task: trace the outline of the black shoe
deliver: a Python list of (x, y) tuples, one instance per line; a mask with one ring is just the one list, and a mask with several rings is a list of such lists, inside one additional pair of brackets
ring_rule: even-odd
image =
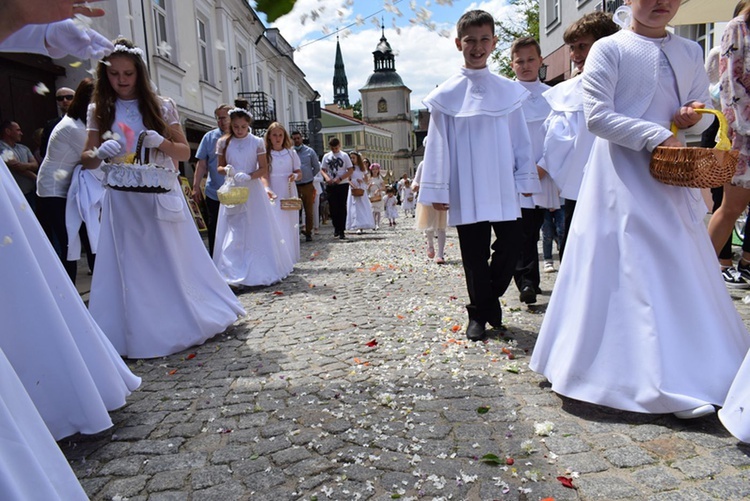
[(344, 233), (342, 230), (339, 235), (339, 239), (343, 239), (342, 240), (346, 238)]
[(536, 303), (536, 292), (534, 287), (528, 285), (523, 287), (520, 294), (519, 299), (522, 303), (531, 304)]
[(506, 332), (507, 328), (502, 324), (502, 322), (501, 318), (496, 318), (498, 319), (489, 321), (488, 322), (493, 329), (500, 332)]
[(334, 230), (334, 238), (337, 237), (339, 237), (340, 234), (338, 230)]
[(471, 319), (468, 326), (466, 330), (466, 335), (468, 340), (473, 341), (479, 341), (485, 338), (485, 327), (484, 323)]
[(542, 290), (541, 288), (537, 286), (535, 289), (535, 291), (537, 295), (541, 295), (542, 294)]
[(307, 242), (311, 242), (313, 240), (311, 236), (312, 235), (306, 235), (305, 237), (305, 241)]

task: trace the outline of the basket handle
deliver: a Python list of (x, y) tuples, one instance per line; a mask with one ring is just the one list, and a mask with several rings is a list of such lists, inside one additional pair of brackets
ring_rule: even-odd
[[(148, 164), (150, 155), (149, 154), (149, 148), (143, 148), (143, 142), (148, 132), (144, 130), (140, 132), (137, 142), (135, 152), (135, 156), (134, 163)], [(142, 161), (141, 155), (142, 149), (144, 157)]]
[[(719, 121), (719, 131), (717, 135), (717, 141), (715, 149), (725, 151), (731, 150), (731, 142), (728, 135), (729, 127), (725, 116), (721, 111), (707, 108), (695, 108), (694, 111), (698, 113), (706, 113), (715, 115)], [(676, 124), (672, 123), (671, 128), (672, 133), (676, 136), (678, 129)]]

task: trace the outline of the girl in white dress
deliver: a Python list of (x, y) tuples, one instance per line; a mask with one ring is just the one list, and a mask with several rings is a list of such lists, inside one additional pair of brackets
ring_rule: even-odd
[(368, 184), (367, 195), (371, 202), (373, 218), (375, 225), (375, 230), (379, 230), (379, 228), (381, 217), (385, 207), (385, 182), (380, 174), (381, 168), (379, 163), (374, 163), (369, 166), (370, 172), (370, 179)]
[[(176, 176), (172, 188), (168, 193), (148, 193), (108, 189), (104, 196), (98, 255), (91, 288), (90, 311), (121, 355), (130, 358), (150, 358), (166, 356), (202, 343), (229, 327), (244, 311), (237, 299), (218, 273), (195, 226)], [(130, 40), (119, 38), (111, 55), (99, 62), (93, 102), (89, 108), (87, 145), (83, 157), (83, 168), (97, 168), (102, 158), (117, 158), (134, 151), (132, 136), (147, 130), (142, 147), (151, 149), (154, 164), (177, 171), (176, 162), (189, 160), (190, 150), (180, 124), (175, 104), (154, 94), (141, 52)]]
[(415, 214), (416, 202), (416, 197), (414, 192), (411, 187), (411, 183), (407, 177), (404, 177), (400, 195), (402, 208), (405, 217), (412, 216), (413, 218)]
[(396, 190), (391, 186), (386, 187), (385, 210), (385, 215), (389, 220), (389, 226), (395, 227), (398, 216)]
[[(285, 128), (279, 122), (274, 122), (268, 128), (265, 135), (265, 148), (269, 174), (267, 181), (276, 197), (285, 198), (297, 198), (298, 194), (295, 181), (301, 179), (301, 162), (297, 153), (292, 146), (291, 138)], [(299, 218), (299, 211), (293, 210), (282, 210), (278, 199), (274, 205), (274, 209), (282, 233), (283, 245), (289, 253), (293, 263), (299, 262), (300, 257)]]
[[(666, 26), (680, 6), (680, 0), (663, 1), (659, 10), (652, 9), (653, 0), (630, 0), (632, 18), (621, 31), (594, 43), (583, 74), (584, 112), (588, 129), (597, 136), (587, 164), (562, 265), (530, 363), (532, 369), (545, 375), (556, 392), (576, 399), (628, 411), (648, 413), (673, 413), (680, 418), (697, 417), (714, 412), (713, 405), (723, 405), (730, 385), (750, 344), (750, 336), (737, 312), (716, 269), (715, 255), (703, 221), (706, 209), (699, 190), (666, 185), (653, 178), (648, 171), (651, 152), (657, 146), (684, 146), (669, 130), (672, 121), (682, 130), (698, 123), (700, 117), (694, 110), (710, 100), (701, 49), (697, 44), (666, 32)], [(689, 272), (677, 272), (664, 261), (675, 249), (679, 249), (680, 268)], [(709, 116), (696, 129), (706, 128), (711, 121)]]
[(270, 201), (270, 187), (267, 193), (262, 180), (268, 170), (264, 140), (249, 133), (252, 117), (247, 110), (239, 108), (230, 109), (231, 131), (217, 142), (218, 167), (219, 173), (231, 175), (236, 183), (249, 188), (248, 202), (233, 206), (221, 205), (217, 224), (216, 245), (214, 251), (214, 262), (227, 283), (236, 286), (250, 286), (269, 285), (280, 281), (292, 271), (294, 264), (290, 253), (283, 242), (285, 237), (280, 229), (275, 210)]
[[(367, 171), (365, 167), (360, 154), (352, 151), (349, 155), (354, 167), (354, 170), (350, 178), (350, 188), (347, 200), (347, 207), (346, 230), (357, 230), (357, 234), (361, 234), (363, 229), (371, 229), (375, 228), (375, 223), (371, 204), (369, 200), (368, 191)], [(354, 196), (351, 189), (360, 189), (364, 190), (364, 194), (359, 196)]]
[[(417, 202), (416, 209), (416, 229), (423, 231), (426, 239), (427, 249), (427, 255), (429, 259), (435, 259), (435, 264), (445, 264), (444, 254), (444, 250), (446, 239), (447, 215), (447, 211), (438, 211), (430, 204), (428, 205)], [(418, 193), (421, 180), (424, 162), (420, 162), (413, 181), (411, 187), (414, 192)], [(437, 253), (436, 255), (434, 243), (437, 234)]]

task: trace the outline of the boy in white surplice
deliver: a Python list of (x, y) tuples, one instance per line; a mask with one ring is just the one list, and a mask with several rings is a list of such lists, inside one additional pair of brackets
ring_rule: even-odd
[[(439, 86), (425, 98), (424, 102), (431, 113), (429, 128), (430, 140), (426, 148), (424, 160), (425, 167), (420, 188), (420, 201), (449, 212), (448, 223), (457, 227), (462, 258), (469, 296), (467, 338), (476, 342), (484, 337), (486, 322), (500, 330), (502, 317), (499, 298), (504, 293), (512, 278), (519, 250), (521, 236), (519, 195), (540, 192), (540, 186), (524, 116), (521, 105), (529, 93), (520, 84), (491, 73), (486, 63), (497, 42), (492, 16), (485, 11), (473, 10), (464, 14), (457, 23), (456, 47), (464, 56), (464, 65), (458, 73)], [(490, 251), (490, 237), (493, 229), (496, 237)]]

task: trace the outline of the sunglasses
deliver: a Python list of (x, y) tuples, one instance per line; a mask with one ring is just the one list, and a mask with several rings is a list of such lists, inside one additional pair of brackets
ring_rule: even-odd
[(62, 102), (63, 100), (72, 101), (74, 97), (73, 95), (62, 95), (60, 96), (56, 96), (56, 100), (59, 102)]

